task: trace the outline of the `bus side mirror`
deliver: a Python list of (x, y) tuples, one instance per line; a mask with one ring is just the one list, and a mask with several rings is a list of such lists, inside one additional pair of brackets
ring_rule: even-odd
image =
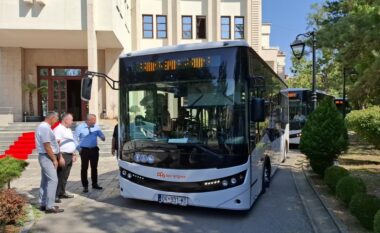
[(265, 120), (265, 100), (262, 98), (253, 98), (251, 101), (251, 121), (256, 122), (264, 122)]
[(81, 83), (81, 99), (84, 101), (89, 101), (91, 98), (92, 79), (87, 77), (86, 78), (82, 78)]

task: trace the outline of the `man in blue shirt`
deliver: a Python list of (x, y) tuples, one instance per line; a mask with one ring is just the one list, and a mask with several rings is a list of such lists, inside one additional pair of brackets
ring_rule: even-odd
[(81, 161), (81, 179), (84, 190), (83, 189), (84, 194), (88, 192), (88, 186), (87, 171), (90, 162), (91, 167), (91, 171), (92, 189), (103, 189), (98, 185), (97, 180), (98, 180), (97, 169), (99, 157), (99, 149), (97, 145), (97, 140), (98, 136), (102, 141), (105, 141), (105, 136), (97, 124), (96, 126), (96, 115), (92, 114), (88, 114), (86, 122), (83, 123), (77, 126), (75, 130), (75, 135), (76, 139), (79, 143), (78, 147), (78, 151), (80, 151)]

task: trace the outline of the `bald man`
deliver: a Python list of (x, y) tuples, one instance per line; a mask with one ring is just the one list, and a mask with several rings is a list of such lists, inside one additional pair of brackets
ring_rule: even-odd
[(63, 115), (61, 123), (55, 127), (53, 131), (60, 148), (61, 155), (65, 162), (63, 166), (59, 166), (57, 170), (58, 179), (58, 183), (55, 202), (60, 204), (62, 198), (73, 198), (74, 196), (66, 193), (66, 186), (68, 178), (69, 177), (73, 162), (77, 161), (76, 160), (76, 156), (75, 151), (76, 151), (77, 143), (74, 138), (73, 133), (71, 129), (73, 122), (73, 117), (71, 113), (67, 113)]
[(36, 128), (35, 134), (35, 138), (37, 150), (39, 155), (38, 158), (41, 169), (41, 179), (39, 201), (41, 210), (47, 213), (59, 213), (65, 211), (54, 205), (58, 181), (57, 174), (58, 161), (59, 151), (59, 147), (56, 140), (55, 136), (50, 127), (58, 121), (58, 114), (55, 112), (48, 112), (46, 116), (44, 121)]
[(105, 137), (103, 133), (98, 125), (96, 125), (96, 115), (92, 114), (88, 114), (87, 118), (85, 122), (77, 126), (75, 133), (76, 140), (79, 142), (78, 148), (79, 148), (81, 159), (81, 179), (83, 187), (83, 192), (86, 193), (88, 192), (88, 186), (87, 171), (90, 162), (91, 168), (91, 174), (92, 188), (100, 190), (103, 188), (98, 185), (98, 178), (97, 169), (99, 157), (99, 150), (97, 142), (97, 138), (99, 138), (103, 141), (105, 141)]

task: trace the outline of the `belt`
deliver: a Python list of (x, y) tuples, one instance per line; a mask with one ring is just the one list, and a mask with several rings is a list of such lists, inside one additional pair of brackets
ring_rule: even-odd
[(71, 155), (75, 152), (70, 153), (64, 152), (61, 153), (67, 155)]
[[(39, 153), (39, 155), (44, 155), (48, 156), (48, 154), (46, 153)], [(58, 153), (57, 154), (53, 154), (57, 156), (60, 154)]]
[(80, 147), (83, 149), (89, 149), (89, 150), (93, 149), (97, 149), (99, 147), (95, 146), (97, 147)]

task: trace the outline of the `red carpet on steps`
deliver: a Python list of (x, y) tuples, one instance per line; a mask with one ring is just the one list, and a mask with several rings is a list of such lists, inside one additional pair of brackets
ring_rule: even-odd
[(5, 151), (4, 155), (0, 155), (0, 159), (8, 155), (14, 158), (22, 160), (27, 160), (29, 156), (36, 147), (35, 142), (35, 133), (33, 132), (26, 132), (28, 133), (23, 133), (9, 148)]

